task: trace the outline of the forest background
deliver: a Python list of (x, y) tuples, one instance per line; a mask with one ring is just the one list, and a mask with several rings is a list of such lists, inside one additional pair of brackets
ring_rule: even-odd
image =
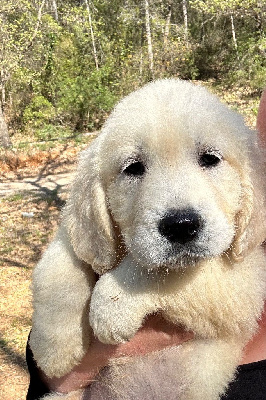
[(258, 96), (266, 81), (266, 40), (265, 25), (266, 5), (264, 1), (241, 0), (111, 0), (2, 0), (0, 6), (0, 144), (8, 147), (17, 134), (26, 139), (46, 140), (86, 131), (98, 130), (116, 101), (129, 92), (152, 79), (167, 77), (176, 77), (184, 79), (211, 81), (213, 85), (248, 88), (251, 96)]

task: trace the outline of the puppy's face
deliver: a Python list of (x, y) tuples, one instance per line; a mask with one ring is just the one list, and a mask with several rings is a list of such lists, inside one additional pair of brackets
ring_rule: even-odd
[(137, 263), (148, 268), (185, 266), (201, 259), (218, 256), (226, 251), (231, 261), (241, 260), (249, 250), (260, 244), (265, 238), (263, 195), (263, 172), (261, 156), (256, 144), (256, 135), (245, 127), (242, 118), (222, 104), (219, 100), (204, 89), (189, 83), (175, 80), (164, 80), (147, 85), (128, 96), (117, 105), (95, 142), (83, 153), (63, 219), (77, 256), (89, 264), (100, 274), (117, 265), (121, 258), (118, 249), (121, 242), (120, 231), (124, 242), (122, 248), (131, 253)]
[(234, 224), (236, 215), (239, 210), (241, 192), (240, 179), (237, 172), (229, 162), (221, 149), (210, 144), (179, 135), (174, 140), (162, 134), (155, 145), (152, 141), (138, 145), (118, 160), (119, 171), (108, 188), (107, 193), (110, 209), (114, 219), (120, 227), (126, 246), (132, 254), (136, 261), (149, 267), (161, 265), (180, 265), (188, 263), (199, 258), (215, 256), (222, 253), (228, 249), (233, 240), (235, 229)]
[(114, 116), (106, 127), (109, 139), (104, 141), (102, 150), (106, 160), (112, 160), (108, 165), (102, 165), (109, 208), (115, 222), (119, 227), (126, 247), (137, 263), (150, 268), (161, 266), (172, 268), (187, 265), (202, 259), (220, 255), (230, 248), (236, 232), (236, 217), (240, 210), (242, 192), (240, 170), (245, 158), (236, 127), (228, 122), (228, 115), (223, 117), (224, 106), (219, 104), (220, 110), (213, 110), (212, 107), (218, 107), (216, 103), (195, 100), (185, 104), (185, 96), (178, 95), (169, 99), (169, 94), (162, 91), (139, 102), (125, 102), (115, 111)]

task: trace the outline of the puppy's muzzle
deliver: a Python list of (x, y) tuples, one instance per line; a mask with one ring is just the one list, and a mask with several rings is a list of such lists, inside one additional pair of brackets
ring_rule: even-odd
[(160, 221), (158, 227), (159, 233), (172, 243), (178, 243), (183, 245), (196, 239), (199, 233), (202, 228), (202, 221), (199, 215), (193, 210), (187, 209), (183, 210), (170, 210)]

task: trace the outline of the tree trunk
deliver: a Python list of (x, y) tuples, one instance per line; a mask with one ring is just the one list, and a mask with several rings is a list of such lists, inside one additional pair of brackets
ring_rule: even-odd
[(232, 37), (234, 46), (237, 54), (237, 58), (239, 59), (238, 52), (238, 47), (237, 42), (235, 29), (234, 22), (233, 14), (231, 14), (230, 17), (231, 23)]
[(161, 67), (163, 72), (165, 72), (167, 68), (167, 64), (166, 62), (167, 58), (167, 54), (169, 53), (168, 45), (168, 41), (170, 30), (170, 25), (172, 12), (172, 8), (171, 4), (168, 4), (168, 12), (166, 17), (165, 24), (163, 30), (163, 46), (162, 63)]
[(140, 59), (139, 66), (139, 75), (142, 79), (143, 73), (143, 52), (141, 47)]
[(184, 23), (184, 27), (185, 37), (186, 45), (188, 45), (188, 21), (187, 4), (187, 0), (182, 0), (183, 16)]
[(7, 148), (11, 145), (11, 143), (8, 132), (7, 124), (6, 124), (2, 110), (2, 108), (0, 105), (0, 146)]
[(149, 70), (151, 79), (154, 79), (154, 69), (153, 52), (152, 39), (151, 35), (150, 22), (149, 6), (149, 2), (148, 0), (144, 0), (145, 14), (145, 20), (146, 36), (148, 47), (149, 68)]
[(96, 69), (98, 72), (99, 68), (99, 64), (97, 52), (96, 46), (94, 33), (92, 23), (91, 13), (90, 9), (90, 5), (88, 0), (83, 1), (85, 2), (86, 7), (88, 15), (90, 30), (91, 37), (93, 49), (93, 52)]
[(34, 40), (36, 37), (38, 33), (40, 24), (41, 22), (42, 16), (42, 12), (45, 4), (47, 0), (42, 0), (42, 1), (39, 8), (38, 13), (37, 20), (36, 24), (35, 29), (29, 43), (27, 47), (28, 48), (32, 47)]
[(1, 103), (3, 108), (5, 107), (6, 99), (6, 89), (5, 91), (6, 83), (6, 75), (3, 69), (2, 68), (0, 74), (1, 90), (1, 96), (0, 105)]
[(52, 7), (54, 15), (55, 20), (58, 21), (58, 13), (57, 4), (56, 0), (51, 0), (52, 3)]
[(255, 14), (256, 25), (256, 29), (261, 35), (263, 32), (263, 22), (262, 24), (263, 18), (263, 8), (262, 1), (257, 1), (257, 12)]
[(171, 5), (169, 5), (168, 12), (166, 19), (164, 32), (164, 36), (163, 41), (164, 39), (164, 45), (166, 45), (168, 41), (168, 38), (170, 30), (170, 23), (171, 19), (172, 9)]

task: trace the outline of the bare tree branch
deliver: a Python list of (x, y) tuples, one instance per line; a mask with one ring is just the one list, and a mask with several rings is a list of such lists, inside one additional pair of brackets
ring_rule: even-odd
[(169, 4), (168, 9), (168, 13), (166, 19), (164, 31), (164, 38), (163, 36), (164, 45), (166, 45), (168, 40), (168, 38), (170, 31), (170, 24), (172, 11), (172, 7), (171, 4)]
[(38, 33), (40, 24), (41, 23), (42, 13), (43, 8), (47, 0), (42, 0), (42, 2), (38, 11), (37, 22), (35, 28), (35, 29), (31, 38), (25, 50), (28, 50), (33, 44), (34, 40), (36, 37)]
[(188, 19), (187, 4), (187, 0), (182, 0), (182, 4), (183, 14), (184, 25), (185, 37), (186, 45), (188, 45)]
[(148, 0), (144, 0), (145, 14), (145, 19), (146, 35), (148, 46), (149, 67), (150, 71), (151, 77), (154, 78), (154, 69), (153, 52), (152, 39), (151, 35), (150, 22), (149, 3), (149, 1)]
[(51, 0), (52, 4), (52, 6), (54, 14), (55, 20), (58, 21), (58, 13), (57, 4), (56, 0)]
[(0, 109), (0, 146), (4, 146), (2, 147), (7, 148), (11, 145), (11, 142), (9, 136), (7, 125), (5, 121), (4, 117), (1, 106)]
[(91, 13), (90, 8), (90, 0), (84, 0), (84, 4), (85, 3), (88, 15), (90, 30), (91, 37), (93, 49), (93, 52), (96, 69), (97, 71), (99, 68), (99, 64), (97, 52), (96, 46), (94, 33), (92, 23)]

